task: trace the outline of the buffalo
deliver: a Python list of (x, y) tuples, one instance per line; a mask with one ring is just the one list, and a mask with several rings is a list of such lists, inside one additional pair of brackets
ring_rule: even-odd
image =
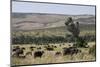
[(49, 51), (53, 51), (54, 49), (50, 47), (46, 47), (47, 50)]
[(61, 52), (56, 52), (55, 55), (58, 56), (62, 54)]
[(75, 47), (70, 47), (68, 48), (63, 48), (64, 50), (63, 51), (63, 55), (71, 55), (76, 54), (82, 51), (80, 50)]
[(32, 52), (34, 49), (34, 47), (31, 46), (30, 49)]
[(19, 56), (24, 54), (24, 52), (25, 48), (19, 48), (21, 47), (17, 48), (16, 48), (12, 56), (21, 57)]
[(12, 50), (14, 52), (18, 49), (20, 49), (20, 47), (18, 46), (14, 46)]
[(34, 58), (39, 57), (41, 58), (44, 52), (45, 51), (37, 51), (35, 52), (34, 53)]

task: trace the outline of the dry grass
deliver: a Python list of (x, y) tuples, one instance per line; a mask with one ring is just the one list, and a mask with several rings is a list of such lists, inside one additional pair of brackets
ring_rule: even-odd
[[(65, 43), (65, 45), (62, 45), (60, 48), (59, 44), (53, 44), (57, 46), (58, 47), (53, 50), (55, 51), (48, 51), (43, 48), (45, 46), (43, 45), (41, 45), (37, 46), (33, 44), (25, 44), (21, 45), (19, 44), (20, 47), (24, 47), (27, 49), (24, 51), (25, 53), (31, 50), (28, 48), (31, 46), (40, 47), (43, 49), (40, 49), (45, 51), (45, 52), (42, 57), (43, 58), (34, 58), (34, 56), (25, 56), (27, 57), (23, 59), (23, 58), (12, 57), (11, 60), (12, 65), (22, 65), (33, 64), (37, 64), (52, 63), (57, 63), (66, 62), (70, 62), (85, 61), (94, 61), (95, 60), (95, 56), (92, 55), (87, 52), (89, 52), (89, 48), (77, 48), (79, 49), (83, 52), (73, 55), (74, 56), (68, 55), (65, 56), (61, 55), (55, 56), (55, 52), (60, 51), (62, 52), (62, 48), (65, 47), (69, 47), (68, 44), (71, 45), (73, 44), (71, 43)], [(91, 47), (96, 44), (93, 42), (87, 44)], [(34, 52), (37, 51), (36, 47), (35, 49), (34, 47)], [(12, 47), (15, 46), (17, 45), (12, 45)], [(51, 43), (50, 45), (52, 45)]]

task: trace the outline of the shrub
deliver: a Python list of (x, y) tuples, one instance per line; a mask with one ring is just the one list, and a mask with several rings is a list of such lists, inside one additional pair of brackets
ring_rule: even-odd
[(96, 46), (95, 45), (93, 46), (89, 49), (89, 54), (92, 54), (94, 57), (96, 54)]
[(73, 46), (78, 47), (86, 47), (87, 43), (85, 39), (79, 38), (78, 39), (77, 37), (76, 42)]

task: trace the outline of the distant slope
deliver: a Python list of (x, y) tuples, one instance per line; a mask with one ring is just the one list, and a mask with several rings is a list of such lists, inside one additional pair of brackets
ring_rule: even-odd
[(12, 30), (16, 31), (21, 30), (22, 30), (26, 31), (24, 30), (28, 31), (28, 30), (43, 29), (51, 28), (62, 27), (66, 25), (64, 24), (66, 20), (68, 17), (71, 17), (75, 20), (73, 21), (77, 21), (81, 23), (79, 24), (95, 24), (95, 16), (91, 15), (62, 15), (58, 14), (60, 15), (56, 14), (49, 14), (35, 13), (12, 13), (12, 24), (11, 22), (12, 26)]

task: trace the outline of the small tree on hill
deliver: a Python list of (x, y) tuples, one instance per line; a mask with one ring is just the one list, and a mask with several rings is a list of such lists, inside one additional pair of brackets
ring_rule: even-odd
[(79, 22), (75, 22), (74, 24), (74, 22), (72, 18), (73, 17), (69, 17), (66, 21), (65, 24), (67, 27), (67, 29), (72, 35), (75, 39), (75, 44), (72, 46), (81, 47), (85, 47), (87, 45), (86, 42), (86, 41), (79, 37), (80, 31), (79, 26)]

